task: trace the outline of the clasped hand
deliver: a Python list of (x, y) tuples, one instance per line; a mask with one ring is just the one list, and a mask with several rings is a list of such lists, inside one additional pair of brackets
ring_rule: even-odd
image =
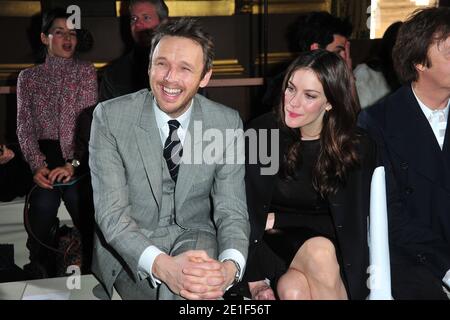
[(155, 261), (153, 274), (163, 281), (172, 291), (189, 300), (217, 299), (223, 296), (226, 288), (233, 282), (236, 271), (236, 268), (233, 263), (229, 261), (223, 262), (210, 258), (206, 252), (202, 250), (191, 250), (173, 257), (163, 254), (158, 256)]

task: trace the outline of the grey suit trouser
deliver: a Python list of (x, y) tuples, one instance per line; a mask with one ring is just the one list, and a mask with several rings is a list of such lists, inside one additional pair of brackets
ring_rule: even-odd
[[(217, 242), (215, 234), (207, 231), (197, 230), (187, 230), (183, 229), (176, 224), (172, 224), (164, 227), (159, 227), (151, 237), (157, 247), (171, 256), (175, 256), (189, 250), (205, 250), (210, 257), (217, 258)], [(141, 300), (182, 300), (182, 297), (174, 293), (163, 283), (155, 288), (153, 288), (149, 278), (133, 281), (124, 269), (119, 274), (114, 285), (122, 299)]]

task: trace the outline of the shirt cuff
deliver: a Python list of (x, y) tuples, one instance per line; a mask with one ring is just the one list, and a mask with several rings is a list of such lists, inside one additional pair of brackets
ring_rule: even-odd
[(138, 264), (138, 273), (140, 280), (150, 277), (151, 282), (153, 287), (157, 287), (157, 285), (161, 284), (161, 281), (153, 276), (152, 271), (153, 264), (158, 254), (165, 253), (154, 246), (149, 246), (144, 250), (139, 259)]
[(443, 279), (443, 281), (448, 288), (450, 288), (450, 270), (448, 270)]
[[(238, 250), (234, 249), (225, 249), (219, 256), (218, 260), (222, 262), (225, 260), (232, 260), (236, 262), (239, 266), (240, 268), (239, 281), (241, 281), (244, 273), (244, 270), (246, 263), (244, 256)], [(231, 285), (224, 290), (226, 291), (233, 286)]]

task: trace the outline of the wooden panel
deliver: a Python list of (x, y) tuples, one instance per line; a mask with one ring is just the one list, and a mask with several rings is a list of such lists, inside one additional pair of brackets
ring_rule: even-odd
[[(301, 1), (297, 0), (268, 0), (268, 14), (287, 14), (302, 13), (314, 11), (324, 11), (331, 12), (332, 0), (305, 0)], [(239, 8), (239, 11), (245, 13), (259, 14), (263, 13), (263, 1), (255, 0), (246, 0), (241, 8)]]

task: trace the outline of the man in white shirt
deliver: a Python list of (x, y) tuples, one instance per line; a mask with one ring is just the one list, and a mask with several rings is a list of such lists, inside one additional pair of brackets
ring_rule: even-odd
[[(97, 223), (99, 228), (95, 242), (92, 270), (106, 288), (111, 297), (113, 285), (124, 299), (219, 299), (229, 287), (241, 279), (247, 258), (249, 230), (244, 181), (244, 161), (236, 161), (233, 156), (244, 154), (242, 122), (237, 112), (196, 94), (199, 87), (206, 87), (212, 73), (213, 45), (211, 37), (193, 19), (181, 19), (160, 25), (152, 41), (149, 72), (151, 92), (146, 89), (98, 104), (94, 113), (90, 143), (90, 163)], [(211, 137), (217, 140), (211, 153)], [(230, 140), (230, 131), (235, 133)]]
[(359, 119), (361, 126), (365, 127), (377, 141), (386, 171), (389, 220), (392, 285), (394, 299), (448, 299), (443, 289), (450, 287), (450, 132), (447, 128), (450, 99), (450, 8), (427, 8), (413, 14), (401, 27), (393, 53), (394, 64), (398, 75), (404, 86), (378, 104), (363, 111)]

